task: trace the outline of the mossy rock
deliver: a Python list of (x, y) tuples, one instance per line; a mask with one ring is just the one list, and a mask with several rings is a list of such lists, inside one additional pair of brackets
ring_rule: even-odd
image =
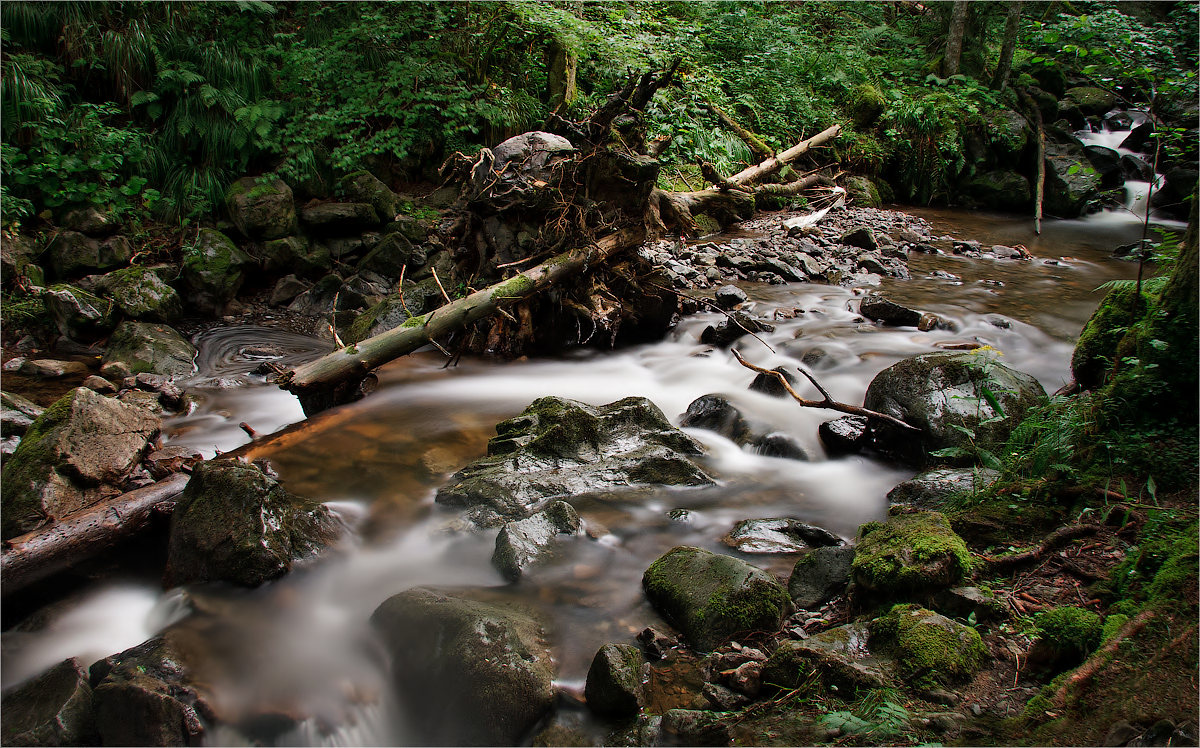
[(96, 239), (75, 231), (63, 231), (55, 236), (48, 245), (43, 255), (55, 277), (64, 280), (77, 276), (89, 271), (102, 270), (118, 267), (128, 262), (133, 253), (132, 244), (125, 236), (116, 236), (103, 240)]
[(313, 558), (338, 539), (343, 527), (323, 504), (291, 494), (275, 479), (266, 475), (256, 466), (228, 460), (198, 463), (172, 515), (168, 546), (166, 585), (171, 586), (196, 582), (223, 581), (250, 588), (284, 575), (298, 562)]
[(643, 574), (643, 588), (651, 604), (664, 618), (678, 629), (694, 648), (704, 651), (713, 649), (733, 636), (762, 631), (773, 632), (778, 630), (786, 613), (790, 608), (790, 600), (786, 591), (773, 576), (739, 559), (687, 546), (678, 546), (657, 559)]
[(905, 604), (895, 606), (885, 615), (871, 622), (869, 646), (872, 651), (887, 654), (895, 658), (898, 671), (908, 684), (920, 688), (930, 688), (965, 681), (978, 671), (988, 657), (987, 650), (976, 630), (916, 605)]
[(1102, 641), (1104, 624), (1100, 615), (1092, 611), (1072, 606), (1062, 606), (1036, 614), (1035, 621), (1039, 634), (1036, 646), (1042, 650), (1041, 658), (1049, 660), (1057, 665), (1074, 665), (1083, 661)]
[(886, 101), (880, 90), (873, 84), (863, 83), (852, 89), (847, 100), (847, 111), (850, 115), (856, 127), (861, 129), (869, 126), (875, 122), (886, 107)]
[(641, 692), (641, 669), (644, 661), (641, 651), (632, 645), (608, 643), (604, 645), (596, 654), (588, 671), (585, 689), (585, 697), (589, 708), (598, 714), (610, 717), (626, 717), (636, 714), (640, 706)]
[(72, 390), (46, 409), (28, 428), (20, 443), (5, 464), (0, 479), (4, 538), (8, 538), (33, 529), (47, 521), (83, 508), (119, 491), (110, 485), (125, 477), (144, 453), (149, 439), (159, 432), (160, 420), (141, 408), (124, 404), (81, 387)]
[(58, 332), (62, 335), (73, 340), (84, 342), (94, 340), (112, 330), (117, 324), (120, 318), (113, 302), (71, 285), (61, 284), (50, 287), (42, 298)]
[(1072, 355), (1071, 363), (1072, 375), (1082, 388), (1092, 390), (1105, 384), (1109, 373), (1118, 359), (1117, 348), (1130, 326), (1140, 320), (1148, 305), (1148, 298), (1144, 295), (1139, 299), (1135, 288), (1119, 288), (1109, 291), (1083, 328)]
[(254, 260), (239, 248), (225, 235), (214, 229), (201, 229), (194, 245), (185, 251), (181, 279), (188, 291), (188, 301), (202, 313), (219, 314), (236, 295), (245, 280), (245, 270), (255, 264)]
[(874, 182), (867, 177), (857, 176), (850, 176), (843, 181), (848, 195), (856, 207), (873, 208), (879, 208), (882, 204), (880, 193)]
[[(401, 233), (391, 233), (384, 236), (377, 246), (364, 256), (357, 266), (358, 272), (369, 271), (393, 281), (400, 278), (405, 269), (413, 258), (413, 245)], [(444, 278), (444, 282), (448, 282), (448, 278)]]
[(144, 322), (122, 322), (109, 338), (106, 353), (103, 360), (104, 364), (119, 361), (127, 365), (131, 373), (136, 374), (144, 372), (171, 375), (191, 375), (195, 370), (194, 359), (197, 352), (193, 345), (169, 325)]
[(504, 605), (479, 602), (436, 590), (419, 588), (386, 599), (371, 616), (371, 622), (392, 659), (392, 676), (411, 723), (420, 738), (416, 742), (428, 745), (520, 745), (535, 727), (554, 707), (553, 662), (539, 622), (521, 609)]
[(106, 274), (97, 281), (97, 287), (108, 294), (125, 316), (134, 319), (170, 323), (182, 315), (182, 302), (177, 292), (163, 280), (162, 274), (168, 271), (165, 266), (157, 268), (134, 266)]
[(99, 737), (95, 725), (92, 688), (89, 683), (87, 668), (78, 659), (72, 658), (55, 665), (45, 672), (5, 692), (0, 707), (4, 716), (0, 726), (0, 742), (8, 746), (51, 746), (98, 745)]
[(981, 207), (1003, 211), (1019, 212), (1027, 209), (1032, 203), (1032, 195), (1029, 180), (1017, 172), (1008, 170), (993, 170), (975, 176), (962, 186), (963, 193)]
[(248, 238), (259, 240), (273, 240), (295, 234), (298, 228), (297, 216), (291, 190), (286, 183), (279, 179), (265, 180), (255, 177), (245, 177), (233, 183), (226, 194), (225, 203), (230, 217), (241, 233)]
[(908, 504), (921, 509), (940, 510), (985, 488), (999, 477), (998, 471), (977, 467), (975, 468), (945, 468), (926, 471), (896, 485), (887, 495), (889, 502), (896, 504)]
[(377, 214), (385, 223), (392, 221), (400, 209), (400, 198), (393, 192), (386, 185), (367, 170), (360, 170), (351, 173), (341, 179), (338, 186), (342, 194), (354, 201), (371, 205)]
[(1012, 110), (1004, 108), (991, 113), (989, 117), (988, 135), (993, 149), (995, 150), (1000, 163), (1012, 163), (1019, 157), (1029, 143), (1032, 136), (1027, 120), (1020, 114)]
[(847, 698), (852, 698), (855, 691), (882, 688), (888, 683), (891, 664), (868, 650), (869, 632), (866, 623), (853, 623), (826, 630), (801, 640), (785, 640), (770, 656), (763, 669), (763, 683), (775, 688), (794, 689), (804, 684), (812, 673), (817, 673), (826, 687), (835, 687)]
[(1081, 86), (1067, 89), (1064, 95), (1075, 103), (1080, 112), (1085, 116), (1102, 115), (1117, 106), (1117, 99), (1115, 95), (1103, 89), (1089, 86)]
[(1067, 143), (1049, 143), (1046, 147), (1046, 172), (1044, 202), (1046, 213), (1059, 218), (1076, 218), (1083, 214), (1089, 203), (1098, 196), (1101, 188), (1101, 176), (1085, 157), (1082, 147), (1075, 142)]
[(874, 522), (861, 525), (852, 566), (853, 578), (858, 585), (871, 592), (895, 595), (910, 592), (929, 592), (957, 585), (972, 568), (971, 556), (964, 542), (952, 529), (944, 516), (936, 512), (916, 512), (893, 515), (884, 523)]

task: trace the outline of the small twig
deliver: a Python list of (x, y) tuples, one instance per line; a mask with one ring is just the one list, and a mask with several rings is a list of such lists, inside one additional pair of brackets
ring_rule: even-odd
[(402, 267), (400, 277), (397, 283), (397, 291), (402, 308), (405, 310), (406, 315), (411, 318), (413, 316), (406, 303), (404, 296), (403, 285), (406, 268), (406, 265)]
[(329, 325), (336, 347), (341, 348), (345, 346), (338, 334), (336, 327), (336, 319), (337, 307), (340, 294), (340, 291), (335, 293), (335, 297), (333, 301), (333, 308), (331, 312), (331, 320)]
[[(794, 390), (782, 373), (757, 366), (746, 361), (737, 350), (730, 349), (732, 353), (741, 365), (756, 372), (775, 378), (797, 403), (804, 407), (830, 409), (850, 414), (880, 419), (911, 431), (920, 431), (915, 427), (910, 425), (898, 418), (872, 410), (839, 402), (832, 399), (824, 389), (817, 385), (823, 396), (823, 400), (809, 400), (802, 397)], [(801, 370), (809, 380), (816, 384), (811, 375)]]
[(435, 281), (447, 303), (451, 303), (452, 301), (441, 282), (436, 272), (436, 268), (431, 268), (432, 275)]

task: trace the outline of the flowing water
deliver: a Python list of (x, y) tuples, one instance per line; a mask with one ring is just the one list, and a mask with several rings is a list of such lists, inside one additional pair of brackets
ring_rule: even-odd
[[(640, 575), (653, 559), (674, 545), (688, 544), (731, 553), (719, 540), (741, 518), (792, 516), (850, 538), (859, 524), (885, 515), (887, 490), (913, 472), (860, 457), (827, 459), (817, 438), (817, 426), (837, 413), (800, 407), (746, 389), (753, 376), (725, 351), (699, 344), (699, 333), (719, 316), (703, 314), (684, 319), (663, 342), (619, 351), (580, 351), (552, 360), (505, 362), (466, 360), (449, 369), (437, 353), (419, 353), (382, 368), (379, 389), (365, 400), (328, 412), (254, 453), (269, 458), (291, 491), (325, 500), (356, 532), (334, 555), (252, 592), (215, 585), (163, 592), (150, 583), (122, 579), (67, 602), (39, 630), (5, 635), (4, 686), (16, 683), (70, 655), (92, 660), (138, 643), (171, 622), (189, 635), (203, 664), (198, 679), (213, 686), (217, 709), (230, 723), (254, 711), (309, 717), (266, 732), (218, 727), (209, 742), (233, 745), (254, 738), (280, 744), (354, 745), (418, 743), (392, 701), (384, 662), (366, 624), (379, 602), (415, 585), (468, 586), (494, 599), (516, 600), (541, 611), (554, 649), (560, 686), (579, 689), (596, 648), (606, 641), (629, 642), (642, 627), (662, 624), (641, 596)], [(881, 328), (859, 318), (854, 290), (805, 284), (746, 287), (756, 314), (777, 318), (775, 332), (737, 343), (746, 358), (764, 366), (797, 366), (802, 359), (836, 399), (859, 404), (873, 375), (902, 358), (970, 340), (1002, 351), (1004, 364), (1032, 374), (1051, 392), (1068, 380), (1072, 341), (1101, 296), (1094, 289), (1107, 280), (1132, 277), (1137, 267), (1107, 257), (1115, 246), (1141, 237), (1135, 216), (1046, 223), (1041, 237), (1033, 236), (1031, 221), (982, 214), (918, 209), (939, 234), (1028, 247), (1038, 259), (1028, 263), (913, 254), (910, 281), (887, 281), (883, 291), (896, 301), (936, 313), (954, 324), (952, 332)], [(649, 397), (675, 422), (694, 398), (723, 393), (762, 431), (783, 431), (801, 442), (810, 462), (757, 455), (707, 431), (690, 431), (707, 449), (702, 463), (719, 481), (713, 488), (644, 490), (576, 504), (592, 535), (565, 541), (554, 561), (509, 587), (489, 563), (495, 533), (465, 536), (447, 530), (455, 514), (434, 504), (434, 492), (450, 473), (483, 454), (495, 423), (518, 413), (535, 398), (553, 394), (601, 405), (631, 395)], [(168, 424), (168, 440), (214, 454), (248, 441), (239, 421), (265, 434), (303, 418), (294, 398), (247, 373), (265, 358), (285, 354), (297, 361), (323, 351), (323, 344), (268, 328), (232, 327), (202, 337), (197, 412)], [(751, 559), (785, 577), (795, 556), (756, 556)], [(934, 277), (936, 269), (958, 278)]]

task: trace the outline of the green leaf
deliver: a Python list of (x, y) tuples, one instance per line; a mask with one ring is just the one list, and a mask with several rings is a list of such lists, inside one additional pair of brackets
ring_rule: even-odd
[(986, 385), (981, 385), (981, 393), (983, 397), (987, 402), (1002, 418), (1006, 415), (1004, 410), (998, 399), (991, 389)]

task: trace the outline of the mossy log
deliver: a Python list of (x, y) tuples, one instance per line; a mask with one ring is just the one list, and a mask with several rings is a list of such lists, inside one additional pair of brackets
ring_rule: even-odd
[(341, 348), (321, 358), (284, 373), (278, 381), (279, 385), (298, 396), (306, 413), (310, 415), (340, 401), (338, 390), (351, 383), (355, 388), (376, 367), (416, 350), (443, 336), (529, 298), (552, 285), (593, 267), (619, 252), (640, 245), (645, 235), (640, 229), (626, 229), (607, 236), (594, 243), (565, 252), (511, 278), (446, 304), (427, 314), (411, 318), (403, 325), (352, 345)]
[(182, 493), (189, 480), (189, 475), (179, 473), (146, 487), (134, 490), (62, 517), (52, 524), (6, 541), (0, 560), (0, 595), (7, 596), (31, 584), (109, 549), (147, 529), (155, 508), (166, 505)]

